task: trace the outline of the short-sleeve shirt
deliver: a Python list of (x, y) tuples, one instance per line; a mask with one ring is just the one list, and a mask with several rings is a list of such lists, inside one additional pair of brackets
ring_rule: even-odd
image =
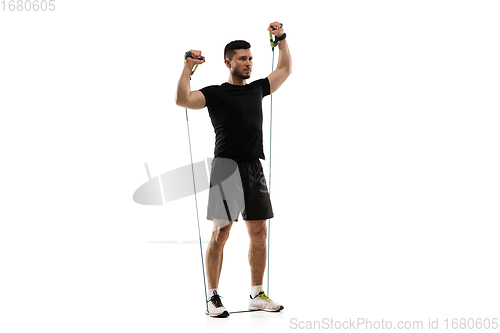
[(215, 133), (215, 142), (214, 157), (229, 158), (239, 162), (249, 161), (261, 158), (265, 160), (263, 148), (262, 121), (263, 123), (262, 102), (262, 98), (270, 94), (270, 84), (268, 78), (264, 78), (248, 84), (242, 85), (233, 85), (228, 83), (224, 83), (218, 86), (208, 86), (200, 90), (204, 94), (209, 114)]

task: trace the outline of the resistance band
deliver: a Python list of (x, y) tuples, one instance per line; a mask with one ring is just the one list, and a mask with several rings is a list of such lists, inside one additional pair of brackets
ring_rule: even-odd
[[(270, 145), (269, 164), (269, 195), (271, 195), (271, 170), (272, 148), (272, 107), (273, 105), (272, 94), (270, 94), (270, 99), (271, 97), (270, 104), (270, 142), (269, 147)], [(267, 257), (267, 296), (269, 296), (269, 287), (270, 265), (270, 228), (271, 224), (270, 223), (270, 219), (268, 219), (268, 234)], [(269, 32), (271, 46), (272, 48), (272, 67), (271, 72), (274, 71), (274, 49), (279, 43), (273, 40), (273, 36), (271, 32)], [(280, 28), (282, 28), (284, 24), (280, 23)], [(270, 26), (272, 30), (275, 30), (274, 27)]]
[[(202, 265), (202, 269), (204, 285), (204, 290), (206, 303), (206, 311), (208, 314), (208, 302), (206, 285), (204, 269), (204, 262), (202, 249), (201, 234), (200, 229), (198, 209), (197, 204), (196, 187), (195, 182), (193, 162), (191, 144), (190, 140), (190, 136), (188, 116), (187, 108), (185, 108), (186, 117), (188, 133), (188, 136), (190, 152), (192, 170), (195, 201), (196, 209), (196, 213), (198, 225), (199, 240), (200, 250)], [(192, 57), (191, 52), (186, 52), (184, 58), (185, 61), (187, 57)], [(191, 74), (192, 77), (198, 66), (197, 63)], [(200, 57), (200, 60), (203, 60), (203, 57)], [(190, 79), (191, 81), (191, 76)]]

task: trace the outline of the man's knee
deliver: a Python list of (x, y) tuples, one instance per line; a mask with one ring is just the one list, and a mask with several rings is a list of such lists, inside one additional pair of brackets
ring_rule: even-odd
[(212, 241), (218, 244), (222, 244), (223, 245), (227, 240), (229, 236), (231, 227), (233, 222), (232, 221), (216, 220), (214, 218), (214, 227), (212, 235)]
[(265, 223), (266, 222), (262, 223), (260, 223), (257, 227), (257, 225), (249, 229), (249, 233), (250, 239), (253, 243), (265, 243), (267, 239), (267, 227)]

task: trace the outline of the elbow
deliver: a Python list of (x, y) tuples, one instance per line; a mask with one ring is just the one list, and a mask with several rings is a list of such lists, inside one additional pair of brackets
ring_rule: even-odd
[(180, 100), (179, 96), (176, 96), (175, 102), (177, 106), (183, 107), (185, 106), (185, 102), (181, 99)]
[(285, 79), (288, 78), (289, 74), (290, 76), (292, 72), (292, 68), (291, 65), (287, 66), (279, 67), (279, 64), (277, 68), (277, 69)]

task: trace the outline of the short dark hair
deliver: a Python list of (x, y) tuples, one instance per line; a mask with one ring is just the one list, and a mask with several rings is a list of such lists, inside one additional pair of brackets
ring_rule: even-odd
[(232, 57), (236, 54), (236, 50), (243, 49), (248, 49), (252, 46), (247, 42), (243, 40), (236, 40), (227, 44), (224, 50), (224, 58), (227, 59), (232, 60)]

